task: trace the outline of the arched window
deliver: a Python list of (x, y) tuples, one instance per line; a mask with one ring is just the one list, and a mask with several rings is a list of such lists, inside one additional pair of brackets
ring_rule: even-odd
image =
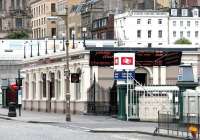
[[(79, 79), (79, 83), (75, 83), (75, 94), (76, 100), (80, 100), (81, 98), (81, 82)], [(77, 68), (77, 73), (79, 73), (79, 76), (81, 76), (81, 72), (80, 67), (78, 70)], [(80, 78), (80, 77), (79, 77), (79, 78)]]

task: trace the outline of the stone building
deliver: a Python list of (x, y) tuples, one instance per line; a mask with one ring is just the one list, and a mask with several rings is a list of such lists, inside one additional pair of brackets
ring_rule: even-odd
[(102, 17), (104, 18), (97, 19), (93, 21), (92, 30), (92, 38), (95, 39), (101, 39), (105, 40), (106, 39), (113, 40), (114, 38), (114, 15), (109, 15), (106, 17)]
[[(66, 62), (65, 60), (66, 56), (65, 51), (58, 51), (55, 53), (51, 53), (49, 49), (47, 56), (43, 54), (43, 55), (32, 57), (27, 56), (23, 63), (23, 68), (21, 71), (25, 76), (23, 80), (23, 108), (25, 109), (41, 111), (52, 112), (65, 112), (65, 104), (66, 82), (67, 82), (65, 73), (66, 67)], [(78, 74), (79, 82), (75, 83), (71, 81), (73, 80), (70, 77), (70, 93), (71, 111), (78, 113), (85, 113), (89, 112), (90, 108), (88, 104), (93, 99), (91, 95), (92, 90), (92, 86), (94, 83), (94, 76), (96, 80), (95, 88), (96, 86), (96, 102), (99, 103), (108, 104), (109, 100), (109, 95), (110, 89), (113, 85), (113, 69), (109, 67), (105, 68), (105, 67), (101, 68), (96, 66), (89, 66), (90, 52), (83, 47), (81, 42), (78, 48), (74, 49), (69, 49), (70, 60), (69, 65), (71, 74)], [(94, 46), (98, 46), (100, 42), (104, 45), (114, 44), (115, 40), (102, 42), (102, 41), (95, 40), (93, 41), (87, 41), (87, 44)]]
[(8, 32), (18, 31), (25, 30), (28, 32), (32, 31), (29, 29), (31, 28), (30, 19), (31, 17), (30, 10), (27, 3), (29, 2), (26, 0), (0, 0), (0, 38), (4, 38), (7, 36)]
[(32, 23), (32, 38), (35, 39), (48, 37), (51, 38), (54, 36), (56, 36), (56, 20), (58, 19), (51, 18), (56, 12), (56, 0), (34, 0), (30, 2), (31, 8), (31, 12), (33, 16), (31, 21)]
[(196, 6), (200, 6), (200, 0), (181, 0), (181, 6), (184, 7), (189, 7)]

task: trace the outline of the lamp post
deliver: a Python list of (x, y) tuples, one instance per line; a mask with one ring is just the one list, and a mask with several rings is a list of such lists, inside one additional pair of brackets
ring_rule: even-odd
[(66, 95), (65, 93), (66, 101), (66, 121), (71, 121), (70, 105), (70, 76), (69, 61), (69, 50), (68, 46), (69, 47), (68, 32), (68, 7), (66, 7), (66, 16), (62, 18), (65, 20), (66, 30)]
[(54, 54), (56, 52), (56, 48), (55, 44), (56, 36), (53, 36), (54, 44)]
[(65, 43), (64, 45), (65, 35), (66, 37), (65, 33), (62, 33), (63, 45), (63, 51), (65, 51)]
[(66, 121), (71, 121), (70, 105), (70, 76), (69, 61), (69, 53), (68, 46), (69, 48), (68, 32), (68, 8), (66, 5), (66, 14), (62, 15), (58, 15), (54, 17), (56, 21), (57, 19), (57, 17), (61, 17), (65, 22), (66, 28), (66, 50), (65, 48), (66, 52), (66, 68), (65, 72), (66, 80), (66, 91), (65, 95), (66, 101), (66, 105), (65, 109), (66, 113)]
[(7, 104), (6, 103), (6, 91), (8, 87), (9, 84), (8, 79), (2, 79), (1, 88), (3, 92), (2, 97), (2, 107), (5, 108)]
[(75, 41), (74, 43), (75, 37), (75, 30), (72, 30), (72, 35), (73, 45), (72, 49), (75, 49)]
[(21, 108), (22, 102), (21, 104), (22, 98), (22, 93), (21, 89), (22, 83), (22, 78), (20, 76), (20, 69), (18, 69), (18, 78), (16, 78), (16, 84), (18, 88), (17, 89), (16, 101), (16, 105), (18, 105), (19, 109), (19, 116), (21, 116)]
[(31, 39), (30, 46), (31, 48), (30, 57), (33, 57), (32, 50), (32, 41)]
[(85, 36), (87, 29), (88, 28), (84, 27), (82, 28), (84, 43), (83, 41), (83, 46), (86, 47), (85, 40)]
[(48, 54), (47, 49), (47, 44), (48, 46), (47, 42), (48, 44), (48, 38), (45, 38), (45, 54)]

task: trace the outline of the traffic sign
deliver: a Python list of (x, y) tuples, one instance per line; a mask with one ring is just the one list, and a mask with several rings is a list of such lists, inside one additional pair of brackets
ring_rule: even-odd
[[(114, 79), (117, 80), (122, 80), (123, 81), (129, 79), (129, 80), (133, 80), (135, 77), (135, 71), (115, 71), (114, 74)], [(128, 73), (128, 78), (127, 76)]]

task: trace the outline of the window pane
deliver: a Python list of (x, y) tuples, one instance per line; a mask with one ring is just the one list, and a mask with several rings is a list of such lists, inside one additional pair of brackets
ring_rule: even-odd
[(159, 30), (158, 33), (158, 37), (161, 38), (162, 38), (162, 30)]
[(18, 28), (22, 28), (22, 19), (20, 18), (16, 18), (16, 27)]

